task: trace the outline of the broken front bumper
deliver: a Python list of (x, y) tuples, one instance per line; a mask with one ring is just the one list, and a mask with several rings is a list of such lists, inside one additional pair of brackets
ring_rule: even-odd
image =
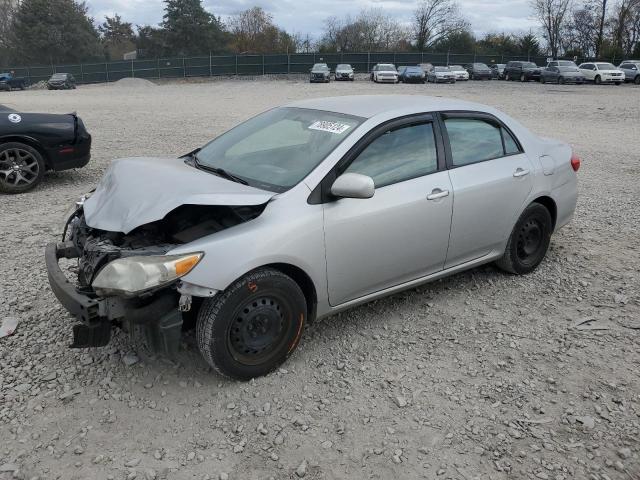
[(61, 258), (73, 259), (79, 256), (76, 248), (72, 242), (48, 244), (44, 255), (51, 289), (60, 302), (76, 319), (80, 323), (73, 327), (74, 338), (71, 348), (83, 348), (104, 346), (109, 344), (113, 322), (126, 327), (132, 333), (135, 326), (142, 326), (148, 346), (153, 350), (171, 354), (177, 349), (182, 329), (182, 316), (178, 308), (178, 298), (175, 292), (166, 290), (151, 294), (144, 298), (125, 299), (118, 297), (103, 297), (91, 296), (81, 292), (66, 277), (58, 263)]

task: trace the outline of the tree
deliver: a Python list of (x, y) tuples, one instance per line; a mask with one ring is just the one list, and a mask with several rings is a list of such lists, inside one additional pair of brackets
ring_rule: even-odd
[(441, 52), (464, 53), (473, 52), (476, 47), (476, 40), (472, 32), (465, 30), (452, 32), (446, 36), (441, 38), (433, 43), (432, 50), (436, 52)]
[(192, 55), (213, 52), (221, 52), (224, 48), (224, 33), (220, 19), (209, 13), (203, 8), (201, 0), (165, 0), (165, 12), (161, 26), (164, 31), (164, 37), (167, 54), (176, 55)]
[(285, 31), (279, 28), (274, 24), (272, 15), (267, 13), (260, 7), (254, 7), (238, 14), (231, 18), (228, 23), (231, 36), (231, 46), (233, 50), (240, 53), (244, 52), (259, 53), (282, 52), (295, 52), (297, 47), (295, 39)]
[(599, 22), (599, 27), (595, 50), (595, 58), (599, 58), (602, 44), (604, 28), (607, 9), (607, 0), (600, 0), (601, 6)]
[(121, 59), (124, 54), (135, 48), (135, 35), (133, 31), (132, 24), (127, 22), (123, 22), (119, 15), (115, 13), (114, 17), (105, 16), (105, 21), (97, 28), (101, 35), (105, 53), (106, 59)]
[(535, 14), (543, 27), (543, 33), (551, 53), (554, 58), (558, 56), (561, 47), (563, 43), (571, 0), (531, 0), (531, 4)]
[(632, 53), (640, 41), (640, 0), (621, 0), (616, 4), (611, 22), (612, 30), (612, 41), (614, 48), (612, 54), (618, 56), (626, 56)]
[(10, 61), (11, 43), (10, 42), (13, 24), (13, 18), (15, 14), (17, 3), (15, 0), (0, 0), (0, 65), (6, 64)]
[(419, 51), (423, 51), (442, 39), (455, 33), (467, 30), (469, 26), (468, 22), (464, 19), (460, 13), (458, 5), (454, 0), (421, 0), (414, 14), (414, 23), (413, 27), (416, 49)]
[(53, 63), (78, 62), (93, 59), (103, 58), (97, 31), (94, 27), (92, 19), (88, 17), (86, 4), (70, 0), (22, 0), (15, 16), (13, 31), (14, 44), (22, 63)]
[(536, 35), (531, 31), (530, 31), (521, 35), (516, 35), (514, 39), (515, 41), (517, 51), (522, 54), (526, 53), (528, 57), (534, 57), (540, 55), (540, 44)]

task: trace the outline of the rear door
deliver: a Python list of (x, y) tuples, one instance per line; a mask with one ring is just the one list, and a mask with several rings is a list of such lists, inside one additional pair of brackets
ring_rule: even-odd
[(487, 255), (507, 239), (532, 189), (532, 164), (511, 132), (495, 117), (486, 114), (453, 112), (441, 114), (448, 167), (454, 194), (454, 203), (449, 250), (444, 268), (449, 268)]

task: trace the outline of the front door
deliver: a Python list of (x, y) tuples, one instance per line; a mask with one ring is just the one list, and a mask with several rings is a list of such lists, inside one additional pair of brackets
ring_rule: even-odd
[(449, 175), (455, 195), (450, 242), (445, 268), (449, 268), (487, 255), (507, 239), (532, 189), (532, 164), (513, 135), (496, 119), (480, 115), (466, 114), (443, 114), (446, 136), (449, 141), (448, 161), (450, 165)]
[(380, 133), (348, 166), (341, 168), (338, 174), (352, 172), (371, 176), (376, 186), (375, 195), (369, 199), (337, 199), (324, 205), (324, 220), (328, 286), (330, 304), (334, 306), (398, 285), (443, 269), (448, 244), (452, 211), (453, 193), (447, 170), (439, 171), (434, 125), (431, 120), (409, 123)]

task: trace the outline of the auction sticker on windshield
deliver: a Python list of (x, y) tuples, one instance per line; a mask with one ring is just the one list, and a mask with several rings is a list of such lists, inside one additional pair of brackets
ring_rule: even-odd
[(314, 130), (323, 131), (336, 134), (342, 134), (351, 127), (348, 125), (334, 122), (326, 121), (316, 121), (307, 128)]

